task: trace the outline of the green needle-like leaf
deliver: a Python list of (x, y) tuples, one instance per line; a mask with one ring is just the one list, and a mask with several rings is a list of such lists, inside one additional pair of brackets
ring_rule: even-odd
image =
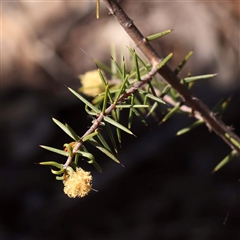
[(159, 104), (156, 102), (154, 102), (153, 106), (151, 108), (148, 113), (146, 117), (149, 117), (151, 115), (154, 117), (156, 117), (156, 114), (154, 112), (156, 108), (157, 108)]
[(122, 74), (124, 79), (126, 76), (126, 71), (127, 73), (126, 66), (126, 62), (124, 57), (123, 55), (122, 66)]
[(69, 156), (69, 153), (65, 151), (58, 149), (46, 146), (42, 145), (39, 146), (42, 147), (42, 148), (55, 153), (65, 156)]
[(183, 79), (181, 79), (181, 83), (188, 83), (204, 79), (211, 78), (217, 75), (218, 74), (208, 74), (204, 75), (190, 77), (187, 77)]
[(118, 64), (114, 59), (115, 58), (111, 57), (113, 65), (114, 65), (118, 72), (121, 77), (123, 76), (122, 70), (120, 66)]
[(75, 91), (72, 89), (68, 87), (69, 90), (78, 98), (83, 102), (90, 108), (97, 113), (100, 113), (100, 110), (98, 109), (83, 97)]
[(99, 133), (96, 129), (95, 132), (94, 132), (90, 134), (89, 134), (82, 139), (83, 142), (87, 141), (95, 136), (99, 134)]
[(229, 104), (231, 100), (231, 96), (229, 97), (228, 98), (224, 100), (224, 99), (219, 100), (215, 106), (213, 107), (212, 111), (218, 114), (219, 115), (223, 114)]
[(124, 91), (126, 87), (128, 80), (129, 74), (127, 74), (122, 84), (120, 89), (117, 94), (116, 98), (114, 102), (114, 104), (116, 104), (119, 98)]
[(104, 101), (103, 102), (102, 112), (104, 115), (107, 106), (107, 102), (109, 94), (109, 90), (108, 92), (109, 87), (107, 84), (105, 87)]
[(76, 141), (80, 140), (80, 138), (74, 130), (67, 124), (65, 124), (65, 125), (69, 131), (69, 134), (71, 134), (71, 137)]
[(162, 120), (161, 122), (164, 122), (170, 118), (175, 112), (179, 110), (180, 107), (180, 103), (177, 103), (175, 107), (170, 110)]
[[(111, 128), (110, 124), (106, 122), (105, 124), (106, 128), (107, 131), (112, 144), (114, 149), (115, 153), (118, 153), (117, 146), (114, 136), (114, 135)], [(114, 109), (113, 114), (115, 111)]]
[[(149, 70), (151, 66), (150, 64), (143, 63), (145, 62), (137, 55), (136, 55), (138, 59), (139, 62), (141, 63), (145, 70)], [(134, 49), (128, 48), (129, 51), (133, 57), (134, 57), (134, 56), (136, 53)]]
[(193, 53), (193, 51), (190, 51), (179, 65), (174, 71), (174, 72), (176, 75), (182, 70), (184, 66), (188, 61), (192, 55)]
[(167, 55), (161, 62), (157, 67), (157, 69), (159, 69), (169, 61), (173, 55), (173, 53), (171, 53)]
[(237, 156), (237, 152), (234, 150), (232, 151), (231, 152), (231, 153), (224, 158), (214, 169), (212, 172), (212, 173), (216, 172), (226, 164), (232, 159), (236, 156)]
[(146, 38), (149, 42), (150, 41), (157, 39), (170, 33), (174, 30), (172, 29), (173, 30), (168, 30), (152, 35), (151, 35)]
[(92, 140), (89, 140), (89, 144), (90, 143), (95, 146), (95, 147), (106, 155), (113, 160), (118, 163), (120, 163), (120, 161), (115, 157), (117, 156), (115, 156), (109, 151), (105, 148), (99, 143), (94, 139), (90, 139)]
[(139, 68), (138, 61), (138, 57), (135, 51), (134, 52), (134, 59), (136, 71), (137, 79), (139, 82), (141, 79)]
[(74, 132), (72, 128), (68, 125), (67, 124), (65, 125), (56, 119), (54, 118), (51, 119), (54, 121), (55, 125), (56, 124), (69, 136), (76, 141), (80, 140), (79, 139), (79, 136)]
[(110, 118), (111, 117), (104, 116), (104, 121), (105, 121), (118, 128), (122, 130), (131, 135), (134, 135), (135, 136), (129, 129), (117, 122)]
[[(128, 129), (132, 129), (131, 128), (133, 117), (133, 110), (130, 106), (128, 121)], [(130, 99), (131, 97), (131, 105), (135, 104), (134, 103), (135, 95), (131, 95)]]
[(78, 165), (79, 155), (80, 154), (75, 154), (74, 161), (75, 164)]
[(154, 100), (155, 101), (156, 101), (162, 104), (166, 104), (161, 98), (154, 96), (153, 95), (148, 93), (149, 94), (146, 94), (147, 97)]
[[(117, 137), (118, 141), (120, 144), (121, 146), (121, 133), (119, 128), (116, 128)], [(116, 109), (116, 118), (117, 116), (116, 120), (115, 118), (116, 122), (120, 122), (120, 110), (118, 109)]]
[(105, 140), (101, 133), (99, 132), (97, 136), (104, 148), (105, 147), (109, 152), (113, 152), (112, 151), (110, 147)]
[(162, 91), (161, 95), (159, 96), (162, 98), (169, 93), (170, 89), (171, 91), (171, 86), (170, 85), (166, 85)]
[(178, 136), (182, 135), (190, 131), (198, 126), (202, 125), (204, 122), (203, 120), (198, 120), (194, 122), (194, 123), (187, 127), (182, 129), (183, 130), (179, 130), (176, 134)]
[(105, 72), (107, 72), (111, 74), (111, 75), (115, 75), (114, 74), (111, 69), (110, 67), (103, 63), (97, 60), (94, 60), (95, 64), (96, 62), (97, 67), (99, 67)]
[(237, 140), (232, 137), (227, 133), (225, 134), (226, 138), (228, 138), (231, 142), (232, 144), (240, 150), (240, 144)]
[(104, 86), (108, 85), (107, 84), (107, 82), (103, 74), (102, 75), (102, 71), (98, 68), (98, 72)]
[(51, 166), (61, 169), (63, 168), (63, 165), (59, 163), (52, 161), (48, 161), (44, 162), (40, 162), (39, 164), (42, 165)]
[(145, 120), (137, 110), (133, 108), (133, 110), (132, 108), (133, 112), (140, 120), (145, 126), (148, 126), (147, 122)]
[(116, 108), (121, 108), (119, 109), (126, 108), (147, 108), (150, 106), (148, 105), (144, 105), (136, 104), (134, 105), (128, 104), (124, 105), (116, 105)]

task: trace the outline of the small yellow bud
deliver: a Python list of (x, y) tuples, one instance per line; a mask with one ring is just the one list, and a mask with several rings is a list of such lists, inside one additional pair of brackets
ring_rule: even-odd
[(94, 97), (98, 95), (99, 94), (104, 91), (104, 86), (98, 72), (98, 70), (95, 70), (87, 72), (83, 75), (80, 75), (79, 77), (81, 81), (82, 85), (82, 87), (78, 90), (80, 91), (87, 95)]
[(92, 187), (92, 177), (90, 172), (87, 172), (80, 168), (77, 168), (76, 171), (68, 171), (63, 175), (64, 179), (63, 181), (64, 187), (64, 192), (71, 198), (79, 197), (83, 197), (85, 196), (91, 191)]

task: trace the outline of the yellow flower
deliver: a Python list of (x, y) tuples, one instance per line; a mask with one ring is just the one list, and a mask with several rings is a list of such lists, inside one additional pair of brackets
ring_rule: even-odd
[(91, 191), (92, 187), (92, 177), (90, 172), (87, 172), (80, 168), (77, 168), (76, 171), (72, 170), (72, 171), (67, 170), (67, 173), (64, 174), (64, 178), (63, 182), (64, 186), (64, 192), (71, 198), (79, 197), (83, 197), (85, 196)]
[(87, 72), (83, 75), (80, 75), (79, 77), (81, 81), (82, 85), (82, 87), (78, 90), (80, 91), (87, 95), (94, 97), (98, 95), (99, 94), (104, 91), (104, 86), (98, 72), (98, 70), (95, 70)]

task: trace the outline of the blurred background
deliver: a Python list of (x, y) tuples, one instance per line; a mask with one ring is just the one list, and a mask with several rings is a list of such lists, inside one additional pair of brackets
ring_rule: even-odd
[[(52, 160), (64, 163), (65, 159), (41, 149), (40, 144), (60, 148), (64, 143), (72, 141), (51, 121), (52, 117), (68, 124), (81, 136), (91, 124), (91, 120), (84, 111), (84, 105), (68, 91), (65, 85), (75, 89), (80, 87), (78, 76), (96, 68), (92, 58), (110, 64), (110, 46), (114, 43), (119, 52), (126, 52), (126, 46), (135, 47), (133, 43), (101, 3), (101, 19), (95, 19), (95, 1), (67, 1), (35, 2), (17, 1), (15, 2), (2, 2), (1, 95), (1, 158), (0, 239), (7, 239), (94, 239), (154, 239), (175, 240), (240, 239), (240, 158), (235, 158), (216, 174), (210, 174), (213, 169), (231, 150), (213, 133), (209, 133), (206, 127), (202, 126), (181, 137), (174, 137), (177, 131), (189, 125), (193, 120), (185, 116), (175, 116), (161, 126), (149, 118), (150, 129), (142, 125), (136, 119), (133, 130), (137, 138), (123, 134), (123, 142), (118, 156), (125, 168), (113, 162), (97, 151), (93, 150), (96, 159), (103, 169), (103, 173), (99, 173), (92, 167), (83, 162), (81, 167), (92, 172), (93, 178), (93, 186), (98, 192), (93, 191), (84, 199), (70, 199), (63, 192), (63, 186), (60, 181), (56, 181), (49, 168), (37, 165), (36, 162)], [(188, 2), (120, 1), (123, 7), (139, 29), (146, 36), (169, 29), (175, 29), (172, 33), (154, 42), (154, 47), (162, 57), (171, 52), (175, 54), (169, 65), (174, 69), (191, 49), (195, 53), (181, 75), (190, 72), (194, 75), (213, 73), (218, 73), (218, 77), (195, 84), (192, 91), (211, 108), (220, 99), (232, 96), (232, 100), (223, 117), (226, 123), (234, 127), (236, 133), (240, 136), (240, 83), (239, 74), (240, 44), (239, 21), (240, 3), (235, 1), (218, 2), (194, 1)]]

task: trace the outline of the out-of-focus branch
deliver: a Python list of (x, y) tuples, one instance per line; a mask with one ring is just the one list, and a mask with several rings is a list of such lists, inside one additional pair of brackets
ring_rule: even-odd
[[(214, 113), (210, 111), (208, 107), (199, 99), (194, 96), (190, 90), (180, 83), (180, 80), (174, 72), (166, 65), (165, 65), (157, 71), (177, 92), (178, 92), (183, 100), (192, 110), (192, 116), (201, 116), (204, 121), (209, 129), (212, 130), (220, 137), (234, 150), (240, 155), (240, 139), (235, 133), (231, 131), (230, 127), (226, 126), (220, 119), (218, 119)], [(109, 10), (110, 14), (114, 15), (115, 18), (128, 34), (145, 56), (150, 62), (152, 66), (157, 66), (162, 60), (157, 53), (138, 29), (133, 22), (127, 15), (121, 7), (116, 0), (103, 0)]]

